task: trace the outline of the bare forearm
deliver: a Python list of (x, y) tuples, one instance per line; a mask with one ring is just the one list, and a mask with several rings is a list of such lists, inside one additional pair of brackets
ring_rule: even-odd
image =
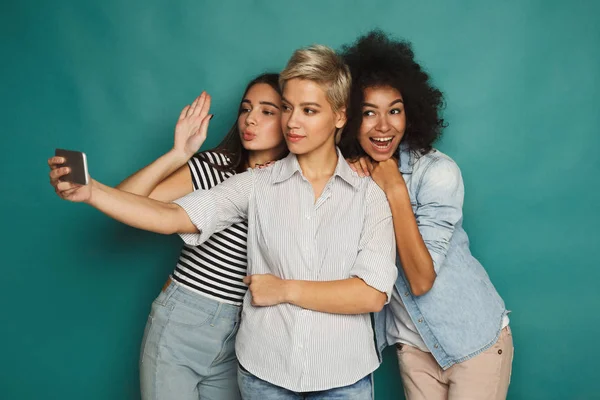
[(93, 180), (91, 184), (91, 195), (88, 203), (112, 218), (133, 227), (162, 234), (170, 234), (180, 232), (197, 232), (184, 210), (176, 204), (163, 203), (152, 199), (109, 187)]
[(408, 191), (405, 186), (397, 185), (394, 189), (386, 192), (392, 213), (397, 248), (403, 270), (411, 288), (412, 293), (417, 296), (422, 295), (431, 289), (436, 276), (431, 256), (421, 236), (410, 202)]
[(153, 162), (124, 180), (115, 188), (131, 193), (146, 197), (156, 188), (156, 186), (182, 166), (190, 159), (181, 153), (171, 150)]
[(290, 280), (285, 281), (287, 286), (285, 302), (296, 305), (303, 308), (322, 312), (338, 314), (360, 314), (380, 311), (383, 307), (387, 298), (386, 294), (381, 292), (369, 286), (362, 280), (358, 278), (349, 278), (349, 279), (333, 281), (312, 281)]

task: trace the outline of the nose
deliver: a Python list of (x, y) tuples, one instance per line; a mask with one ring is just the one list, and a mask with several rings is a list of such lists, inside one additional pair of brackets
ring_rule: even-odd
[(297, 118), (297, 112), (296, 110), (292, 110), (287, 113), (283, 114), (282, 122), (284, 126), (284, 128), (293, 129), (298, 128), (299, 126)]
[(384, 133), (389, 131), (390, 130), (390, 126), (387, 120), (387, 117), (384, 115), (379, 118), (377, 122), (376, 129), (379, 133), (380, 132)]
[(259, 111), (256, 109), (254, 109), (247, 113), (245, 120), (245, 125), (248, 126), (253, 126), (257, 125), (257, 114), (255, 114)]

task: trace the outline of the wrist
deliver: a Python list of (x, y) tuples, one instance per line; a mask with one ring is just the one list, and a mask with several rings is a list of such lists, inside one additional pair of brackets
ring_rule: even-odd
[(90, 176), (88, 184), (89, 190), (89, 197), (83, 202), (85, 203), (93, 206), (93, 199), (95, 198), (94, 194), (98, 189), (98, 182), (93, 179)]
[(296, 304), (298, 298), (298, 294), (300, 290), (299, 286), (298, 281), (290, 280), (282, 280), (283, 288), (283, 303)]
[(185, 164), (194, 154), (189, 154), (184, 151), (186, 150), (175, 149), (177, 148), (173, 148), (164, 155), (175, 164), (177, 168), (178, 168)]
[(402, 178), (402, 181), (398, 181), (390, 185), (386, 185), (384, 192), (389, 201), (409, 198), (408, 190)]

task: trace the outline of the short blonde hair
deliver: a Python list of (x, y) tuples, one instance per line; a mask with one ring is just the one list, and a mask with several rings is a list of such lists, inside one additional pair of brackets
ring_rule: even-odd
[(348, 106), (351, 83), (351, 75), (348, 67), (340, 56), (332, 49), (323, 45), (313, 45), (308, 47), (296, 50), (289, 60), (284, 70), (280, 73), (279, 82), (282, 91), (287, 81), (298, 78), (315, 82), (322, 86), (326, 93), (327, 98), (335, 113)]

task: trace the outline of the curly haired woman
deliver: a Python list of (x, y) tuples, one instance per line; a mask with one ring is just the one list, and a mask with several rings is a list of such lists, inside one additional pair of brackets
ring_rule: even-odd
[(377, 339), (380, 349), (389, 344), (396, 345), (403, 385), (407, 399), (505, 399), (509, 384), (513, 353), (512, 335), (509, 326), (508, 311), (481, 264), (471, 255), (468, 238), (462, 226), (464, 189), (460, 169), (450, 157), (432, 147), (446, 125), (441, 116), (444, 95), (431, 83), (429, 76), (416, 61), (410, 43), (391, 39), (383, 32), (375, 31), (359, 38), (353, 45), (344, 47), (344, 57), (353, 78), (348, 124), (340, 145), (344, 156), (353, 161), (354, 168), (362, 175), (370, 175), (385, 192), (392, 211), (397, 246), (399, 275), (389, 305), (376, 316)]

